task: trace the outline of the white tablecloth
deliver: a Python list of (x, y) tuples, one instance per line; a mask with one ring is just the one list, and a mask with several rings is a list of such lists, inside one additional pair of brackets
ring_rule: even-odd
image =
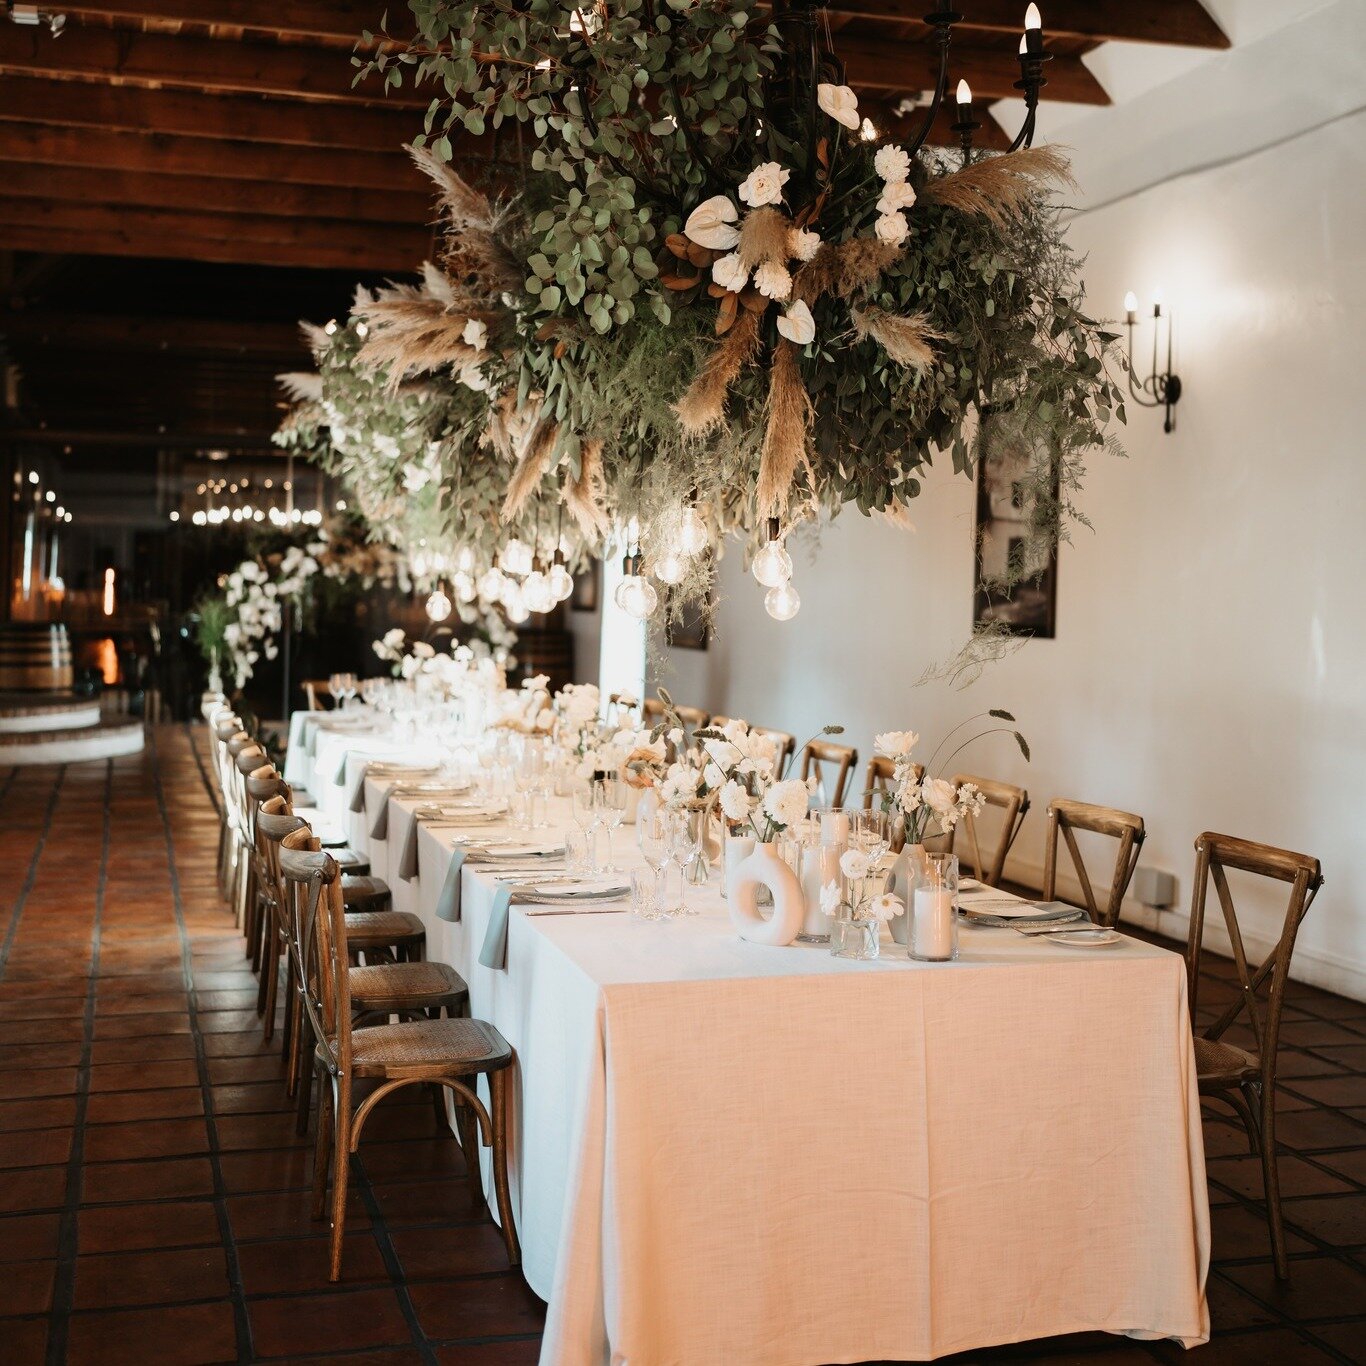
[[(465, 867), (461, 921), (436, 916), (454, 832), (418, 827), (418, 878), (404, 889), (427, 926), (429, 956), (452, 963), (469, 982), (473, 1013), (496, 1024), (517, 1051), (511, 1182), (527, 1281), (550, 1304), (542, 1362), (786, 1366), (932, 1356), (1087, 1329), (1204, 1342), (1209, 1234), (1203, 1154), (1183, 962), (1176, 954), (1134, 941), (1090, 951), (1026, 940), (1011, 930), (964, 930), (958, 963), (917, 965), (888, 943), (879, 962), (845, 963), (819, 947), (762, 948), (734, 937), (715, 883), (693, 893), (703, 914), (679, 922), (636, 923), (626, 913), (537, 916), (512, 908), (505, 972), (478, 964), (495, 889), (480, 869)], [(392, 798), (384, 850), (367, 839), (381, 787), (366, 783), (365, 846), (398, 885), (394, 863), (416, 800)], [(635, 861), (628, 827), (617, 834), (619, 861)], [(328, 743), (351, 752), (365, 747), (350, 737)]]

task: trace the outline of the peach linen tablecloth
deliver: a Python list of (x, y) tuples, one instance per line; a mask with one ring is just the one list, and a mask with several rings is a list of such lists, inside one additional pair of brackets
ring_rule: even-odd
[[(642, 924), (621, 913), (510, 916), (506, 971), (478, 963), (495, 890), (487, 871), (465, 865), (461, 920), (436, 915), (454, 833), (420, 826), (414, 904), (426, 924), (429, 956), (452, 963), (470, 983), (472, 1013), (495, 1023), (516, 1049), (512, 1190), (528, 1283), (549, 1303), (542, 1362), (778, 1366), (931, 1357), (1001, 1343), (1092, 1329), (1200, 1343), (1207, 1339), (1208, 1207), (1184, 968), (1178, 955), (1134, 940), (1092, 952), (1027, 940), (1010, 930), (965, 929), (958, 963), (919, 965), (889, 944), (872, 964), (834, 960), (823, 947), (768, 948), (740, 941), (730, 927), (716, 881), (692, 894), (702, 914), (681, 921)], [(619, 862), (637, 862), (628, 827), (617, 834)]]

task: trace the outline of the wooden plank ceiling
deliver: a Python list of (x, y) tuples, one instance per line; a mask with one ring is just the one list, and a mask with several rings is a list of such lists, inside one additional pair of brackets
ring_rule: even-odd
[[(323, 317), (346, 307), (341, 282), (411, 271), (431, 250), (431, 199), (401, 148), (420, 129), (429, 94), (354, 84), (350, 53), (361, 30), (378, 27), (385, 0), (44, 0), (39, 9), (66, 14), (63, 32), (12, 23), (0, 3), (0, 363), (17, 360), (25, 376), (22, 429), (30, 439), (193, 440), (265, 434), (271, 422), (269, 374), (305, 363), (277, 280), (303, 267), (320, 282), (300, 311)], [(864, 109), (885, 132), (904, 133), (914, 118), (904, 111), (935, 79), (926, 0), (830, 0), (825, 18)], [(1107, 93), (1080, 59), (1099, 42), (1117, 40), (1221, 48), (1228, 41), (1197, 0), (1041, 0), (1050, 52), (1044, 102), (1108, 103)], [(980, 103), (1016, 96), (1017, 46), (1026, 0), (962, 0), (950, 71), (969, 80)], [(125, 295), (118, 260), (136, 273), (145, 261), (211, 263), (217, 306)], [(456, 146), (462, 170), (477, 179), (515, 173), (515, 133)], [(87, 291), (47, 289), (63, 272), (62, 262), (80, 262)], [(274, 300), (254, 315), (223, 305), (240, 294)], [(1006, 134), (981, 112), (983, 145), (1003, 147)], [(390, 30), (401, 35), (407, 10), (391, 0)], [(71, 409), (76, 392), (90, 397), (87, 413)], [(148, 399), (120, 402), (144, 383)], [(935, 140), (954, 141), (943, 117)]]

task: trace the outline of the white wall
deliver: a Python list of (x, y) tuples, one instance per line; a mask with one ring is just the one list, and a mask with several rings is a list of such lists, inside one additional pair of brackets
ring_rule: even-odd
[[(1366, 600), (1366, 544), (1360, 531), (1366, 492), (1366, 115), (1356, 115), (1233, 163), (1176, 180), (1072, 221), (1072, 241), (1085, 254), (1093, 310), (1116, 316), (1125, 290), (1162, 286), (1180, 327), (1178, 368), (1186, 385), (1175, 435), (1163, 436), (1160, 413), (1131, 409), (1124, 461), (1096, 455), (1081, 503), (1096, 532), (1078, 529), (1060, 556), (1056, 641), (1028, 643), (963, 693), (940, 684), (912, 687), (927, 663), (949, 656), (970, 630), (972, 487), (944, 465), (912, 509), (919, 530), (905, 533), (848, 512), (824, 534), (815, 563), (795, 555), (803, 608), (791, 624), (771, 622), (735, 551), (724, 559), (717, 638), (707, 654), (670, 650), (661, 672), (679, 700), (804, 734), (838, 720), (866, 758), (875, 730), (910, 725), (932, 742), (969, 713), (1000, 705), (1015, 711), (1035, 753), (1030, 766), (1006, 743), (990, 742), (966, 758), (973, 769), (1027, 785), (1035, 802), (1010, 865), (1025, 880), (1037, 875), (1046, 802), (1058, 794), (1141, 812), (1150, 831), (1142, 862), (1177, 874), (1179, 909), (1148, 917), (1172, 935), (1184, 936), (1196, 834), (1209, 828), (1308, 852), (1322, 859), (1327, 883), (1300, 935), (1295, 975), (1366, 999)], [(1279, 931), (1280, 915), (1259, 901), (1251, 926), (1262, 942)]]

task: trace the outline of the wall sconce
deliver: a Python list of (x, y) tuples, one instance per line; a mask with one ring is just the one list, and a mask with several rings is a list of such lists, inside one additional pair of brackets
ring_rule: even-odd
[[(1164, 315), (1160, 293), (1155, 294), (1153, 309), (1153, 349), (1151, 371), (1148, 377), (1136, 383), (1134, 361), (1134, 332), (1138, 322), (1138, 300), (1131, 290), (1125, 297), (1126, 326), (1128, 334), (1128, 379), (1131, 395), (1141, 407), (1164, 407), (1164, 433), (1172, 433), (1175, 425), (1173, 411), (1181, 396), (1182, 386), (1180, 378), (1172, 372), (1172, 320), (1170, 314)], [(1160, 336), (1165, 322), (1166, 334), (1166, 369), (1159, 373)]]

